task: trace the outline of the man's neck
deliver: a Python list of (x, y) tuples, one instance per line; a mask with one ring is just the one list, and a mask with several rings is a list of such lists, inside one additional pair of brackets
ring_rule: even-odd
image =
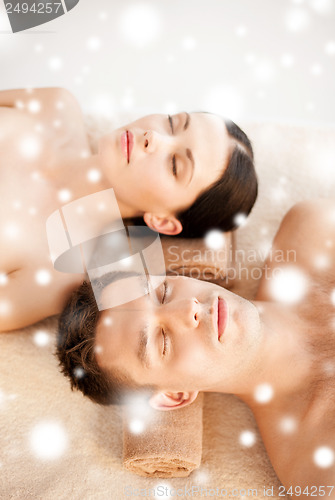
[(253, 376), (249, 378), (248, 386), (238, 395), (252, 407), (257, 403), (257, 390), (261, 387), (267, 387), (272, 389), (273, 397), (279, 401), (297, 394), (308, 385), (311, 375), (312, 358), (306, 347), (306, 322), (299, 318), (295, 310), (280, 304), (268, 302), (254, 302), (260, 315), (262, 334), (262, 340), (258, 354), (258, 365)]

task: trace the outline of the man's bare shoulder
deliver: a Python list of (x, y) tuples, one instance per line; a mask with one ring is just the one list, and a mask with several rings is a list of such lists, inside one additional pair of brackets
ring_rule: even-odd
[[(267, 416), (268, 424), (265, 429), (260, 420), (259, 422), (261, 431), (270, 459), (279, 478), (290, 497), (294, 498), (298, 497), (307, 498), (311, 496), (320, 497), (335, 498), (335, 413), (334, 386), (329, 387), (332, 397), (327, 390), (324, 394), (321, 389), (319, 396), (314, 399), (306, 413), (302, 413), (296, 418), (293, 410), (280, 414), (270, 411)], [(327, 495), (321, 494), (324, 486)]]
[(325, 278), (330, 287), (335, 282), (335, 200), (323, 199), (314, 200), (301, 202), (292, 207), (283, 220), (274, 240), (271, 251), (265, 265), (265, 271), (256, 297), (260, 300), (272, 300), (270, 292), (272, 280), (280, 271), (289, 268), (294, 268), (303, 273), (307, 277), (311, 277), (315, 280), (320, 279), (325, 284)]
[[(306, 497), (312, 496), (312, 488), (316, 493), (317, 497), (325, 496), (328, 498), (335, 498), (335, 440), (334, 436), (335, 432), (335, 407), (334, 402), (327, 404), (325, 411), (320, 411), (318, 415), (313, 414), (305, 416), (308, 422), (303, 425), (300, 432), (301, 438), (296, 441), (290, 460), (291, 466), (287, 469), (286, 474), (282, 479), (287, 489), (293, 485), (293, 491), (289, 493), (293, 499), (299, 496)], [(306, 491), (305, 495), (294, 494), (298, 492), (300, 486), (301, 492)], [(324, 487), (326, 495), (321, 494)]]

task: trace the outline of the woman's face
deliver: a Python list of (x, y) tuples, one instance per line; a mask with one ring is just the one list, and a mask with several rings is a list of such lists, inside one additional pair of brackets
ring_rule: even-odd
[(233, 144), (222, 118), (211, 114), (182, 112), (172, 116), (158, 114), (146, 116), (103, 137), (99, 144), (99, 157), (104, 174), (111, 184), (119, 201), (134, 211), (134, 215), (142, 215), (147, 212), (162, 215), (173, 215), (191, 206), (198, 196), (219, 178), (227, 167)]

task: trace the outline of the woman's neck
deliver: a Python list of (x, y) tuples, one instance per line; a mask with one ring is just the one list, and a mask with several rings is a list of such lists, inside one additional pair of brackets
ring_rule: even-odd
[[(105, 176), (101, 167), (98, 154), (84, 154), (80, 157), (73, 157), (64, 162), (51, 171), (46, 172), (46, 176), (48, 180), (60, 194), (60, 201), (62, 206), (66, 203), (113, 187), (112, 183)], [(119, 208), (122, 218), (130, 218), (138, 215), (124, 202), (117, 200)]]

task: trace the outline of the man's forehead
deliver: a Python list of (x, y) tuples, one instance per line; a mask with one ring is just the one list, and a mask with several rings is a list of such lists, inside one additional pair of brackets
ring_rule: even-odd
[(104, 310), (122, 306), (130, 302), (148, 294), (148, 279), (144, 274), (139, 276), (133, 276), (113, 281), (105, 286), (101, 294), (99, 302), (100, 310)]
[(152, 291), (158, 288), (165, 280), (165, 276), (159, 275), (161, 276), (145, 275), (140, 275), (132, 276), (113, 281), (105, 286), (101, 294), (100, 300), (101, 310), (111, 309), (117, 306), (119, 307), (123, 305), (127, 306), (131, 302), (147, 295)]

